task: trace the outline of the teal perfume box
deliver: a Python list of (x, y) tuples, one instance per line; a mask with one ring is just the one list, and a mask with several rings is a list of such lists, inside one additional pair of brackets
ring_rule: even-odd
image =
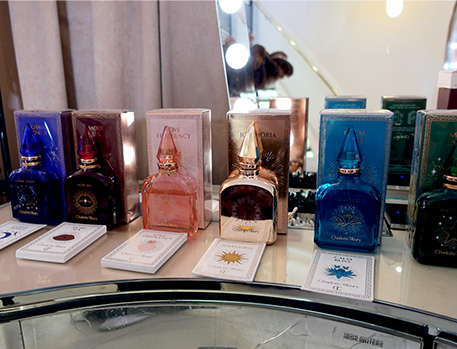
[[(41, 144), (43, 148), (43, 153), (42, 160), (46, 167), (53, 169), (60, 178), (61, 188), (61, 201), (63, 206), (65, 206), (65, 195), (63, 183), (67, 175), (75, 170), (74, 159), (74, 154), (72, 146), (73, 136), (71, 117), (72, 110), (57, 110), (53, 111), (49, 110), (21, 110), (14, 112), (14, 116), (19, 159), (21, 159), (20, 149), (24, 131), (25, 125), (29, 124), (36, 138)], [(65, 216), (66, 210), (63, 210)]]
[[(391, 144), (393, 113), (387, 110), (325, 109), (320, 114), (319, 155), (318, 159), (317, 186), (336, 181), (338, 173), (338, 167), (337, 158), (346, 132), (351, 126), (355, 131), (362, 158), (360, 168), (361, 180), (376, 187), (381, 195), (381, 208), (378, 231), (383, 232), (383, 225), (388, 172)], [(378, 239), (380, 244), (381, 232)]]
[(367, 100), (366, 97), (346, 95), (347, 96), (334, 96), (332, 95), (325, 98), (325, 109), (366, 109), (366, 104)]
[(414, 148), (411, 172), (411, 178), (408, 199), (408, 228), (410, 240), (415, 232), (415, 204), (419, 195), (425, 192), (436, 189), (441, 188), (444, 169), (444, 162), (450, 151), (454, 142), (457, 141), (457, 110), (422, 110), (417, 112), (414, 143)]
[(410, 180), (411, 167), (416, 119), (417, 110), (422, 110), (426, 108), (426, 97), (416, 96), (382, 96), (381, 103), (382, 108), (392, 111), (394, 115), (392, 133), (392, 140), (388, 180), (388, 185), (403, 186), (409, 186)]

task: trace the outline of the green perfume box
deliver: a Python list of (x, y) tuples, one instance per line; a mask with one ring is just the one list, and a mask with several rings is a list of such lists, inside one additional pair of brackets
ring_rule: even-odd
[(457, 141), (457, 110), (425, 110), (417, 112), (416, 120), (413, 157), (412, 159), (411, 178), (408, 199), (408, 227), (410, 242), (415, 230), (415, 204), (419, 195), (428, 191), (440, 188), (444, 169), (444, 162), (450, 151), (454, 142)]
[(390, 158), (388, 174), (388, 185), (405, 187), (409, 186), (410, 180), (411, 166), (414, 143), (414, 137), (417, 111), (422, 110), (426, 108), (426, 97), (418, 96), (382, 96), (381, 103), (382, 108), (393, 112), (393, 118), (392, 137)]

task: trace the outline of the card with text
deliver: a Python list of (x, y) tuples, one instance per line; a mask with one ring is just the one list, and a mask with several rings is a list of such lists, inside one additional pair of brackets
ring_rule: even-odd
[(65, 222), (52, 229), (38, 238), (25, 245), (16, 251), (16, 257), (26, 259), (59, 263), (64, 263), (73, 257), (87, 247), (106, 233), (106, 225), (101, 225), (79, 224)]
[(313, 259), (302, 289), (317, 292), (370, 301), (374, 299), (374, 257), (316, 250), (314, 253)]
[(187, 241), (187, 234), (183, 233), (165, 232), (142, 229), (124, 243), (102, 258), (101, 265), (105, 267), (148, 273), (154, 273)]
[(253, 281), (261, 259), (266, 246), (266, 243), (256, 243), (235, 241), (219, 239), (215, 239), (198, 263), (192, 272), (197, 275), (223, 279), (251, 282)]
[(29, 235), (45, 227), (45, 224), (37, 224), (25, 223), (13, 221), (9, 221), (0, 225), (0, 250)]

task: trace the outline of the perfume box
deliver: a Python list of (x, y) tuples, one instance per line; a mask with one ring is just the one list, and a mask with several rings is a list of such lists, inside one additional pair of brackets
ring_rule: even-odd
[(124, 243), (101, 259), (101, 266), (119, 269), (154, 274), (187, 240), (187, 233), (164, 232), (142, 229)]
[[(98, 159), (102, 168), (115, 174), (118, 179), (120, 184), (121, 202), (121, 213), (120, 222), (128, 223), (137, 217), (140, 211), (138, 178), (137, 175), (136, 154), (134, 120), (134, 112), (127, 110), (80, 110), (72, 112), (72, 119), (74, 139), (74, 150), (77, 155), (79, 140), (85, 124), (91, 131), (98, 149)], [(76, 155), (76, 161), (80, 160)]]
[(411, 173), (411, 178), (408, 199), (408, 230), (411, 238), (414, 233), (415, 215), (415, 205), (417, 197), (421, 194), (428, 191), (441, 188), (444, 168), (444, 162), (452, 148), (453, 143), (457, 140), (457, 110), (426, 110), (417, 112), (414, 145), (414, 149)]
[(293, 140), (290, 145), (290, 166), (289, 171), (292, 172), (299, 170), (303, 172), (306, 167), (307, 132), (308, 126), (308, 114), (309, 98), (298, 98), (277, 97), (269, 99), (269, 107), (273, 109), (283, 109), (290, 110), (291, 114), (291, 140)]
[(257, 109), (246, 112), (229, 111), (227, 114), (228, 126), (228, 167), (229, 175), (232, 171), (237, 170), (238, 161), (237, 157), (239, 149), (249, 126), (254, 120), (256, 121), (259, 131), (263, 149), (261, 166), (275, 173), (279, 182), (278, 195), (278, 233), (283, 234), (287, 234), (288, 220), (288, 204), (290, 144), (291, 116), (291, 111), (283, 110), (268, 109), (268, 110)]
[(331, 96), (326, 96), (325, 100), (325, 104), (324, 108), (327, 109), (366, 109), (366, 104), (367, 100), (366, 97), (359, 96), (345, 95), (339, 96), (329, 95)]
[(106, 226), (102, 225), (93, 225), (69, 223), (65, 222), (50, 230), (16, 251), (17, 258), (51, 262), (60, 263), (65, 263), (98, 239), (106, 233)]
[(457, 70), (442, 70), (439, 72), (437, 88), (438, 86), (437, 101), (437, 109), (457, 109)]
[(21, 159), (20, 151), (25, 125), (30, 124), (32, 130), (38, 141), (42, 144), (44, 153), (42, 159), (43, 163), (49, 168), (53, 169), (57, 173), (60, 178), (61, 188), (61, 203), (64, 208), (63, 213), (64, 217), (66, 212), (65, 205), (65, 194), (63, 184), (66, 176), (75, 171), (75, 155), (73, 149), (73, 136), (71, 118), (71, 110), (42, 111), (38, 110), (21, 110), (14, 112), (14, 116), (19, 159)]
[(158, 172), (158, 164), (157, 153), (164, 127), (169, 126), (173, 136), (175, 144), (180, 155), (179, 171), (191, 177), (197, 185), (197, 203), (198, 225), (199, 229), (205, 229), (211, 221), (212, 215), (212, 173), (211, 150), (211, 111), (208, 109), (159, 109), (146, 112), (147, 138), (148, 166), (150, 176), (151, 175)]
[(417, 111), (422, 110), (426, 108), (426, 97), (418, 96), (381, 96), (381, 108), (393, 111), (392, 141), (389, 168), (388, 181), (388, 185), (401, 186), (405, 187), (409, 186), (410, 178), (416, 118)]
[(383, 229), (385, 204), (387, 187), (388, 169), (390, 154), (392, 129), (393, 113), (387, 110), (360, 110), (329, 109), (321, 111), (320, 118), (319, 153), (317, 177), (317, 185), (318, 187), (326, 183), (337, 180), (338, 168), (337, 158), (347, 129), (351, 126), (355, 131), (362, 158), (360, 168), (361, 180), (376, 187), (381, 195), (381, 209), (379, 223), (379, 233), (378, 240), (379, 244)]

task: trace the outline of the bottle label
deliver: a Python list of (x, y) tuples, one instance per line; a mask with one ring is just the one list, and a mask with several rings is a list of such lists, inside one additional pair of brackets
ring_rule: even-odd
[(18, 203), (17, 210), (19, 214), (24, 215), (38, 216), (39, 214), (38, 212), (39, 208), (38, 201), (37, 188), (29, 183), (32, 181), (27, 181), (27, 183), (24, 182), (23, 184), (17, 183), (17, 197)]
[[(76, 210), (82, 215), (86, 216), (94, 214), (98, 206), (97, 198), (92, 192), (88, 190), (83, 189), (78, 191), (73, 195), (73, 200)], [(76, 218), (84, 219), (88, 217), (80, 217), (78, 214)]]
[(365, 225), (366, 224), (364, 219), (363, 214), (357, 206), (356, 206), (349, 203), (345, 205), (340, 205), (335, 209), (333, 211), (331, 217), (331, 223), (333, 227), (333, 231), (337, 234), (331, 234), (331, 239), (335, 241), (339, 241), (362, 242), (362, 240), (359, 236)]

